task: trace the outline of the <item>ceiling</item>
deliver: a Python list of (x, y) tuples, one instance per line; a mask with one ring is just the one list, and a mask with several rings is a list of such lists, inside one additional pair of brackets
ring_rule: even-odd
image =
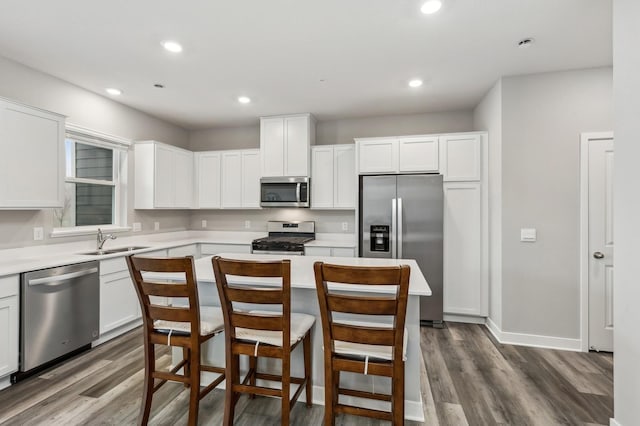
[[(188, 129), (255, 124), (259, 116), (311, 111), (319, 120), (468, 109), (474, 107), (500, 76), (612, 65), (612, 0), (443, 0), (443, 8), (433, 16), (420, 13), (421, 0), (191, 0), (187, 2), (160, 0), (117, 0), (103, 1), (69, 0), (45, 1), (3, 0), (0, 16), (0, 55), (50, 74), (106, 97), (105, 87), (117, 87), (124, 92), (115, 100)], [(161, 47), (160, 42), (172, 38), (184, 45), (184, 52), (172, 55)], [(517, 41), (530, 36), (536, 40), (529, 48), (517, 48)], [(413, 78), (424, 79), (424, 85), (414, 90), (406, 84)], [(251, 104), (240, 104), (236, 99), (242, 94), (252, 98)], [(164, 90), (153, 87), (156, 82), (165, 85)]]

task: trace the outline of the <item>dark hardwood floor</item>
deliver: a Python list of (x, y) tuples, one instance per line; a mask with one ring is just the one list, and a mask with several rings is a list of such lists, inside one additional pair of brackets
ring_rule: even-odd
[[(421, 373), (426, 425), (498, 425), (608, 424), (613, 412), (612, 358), (610, 354), (578, 353), (503, 345), (497, 343), (484, 326), (450, 323), (443, 330), (423, 328), (421, 341), (425, 362)], [(0, 392), (0, 424), (17, 425), (124, 425), (136, 423), (142, 391), (143, 369), (142, 339), (140, 329), (127, 334), (66, 362), (52, 369)], [(188, 393), (181, 384), (168, 383), (154, 397), (151, 423), (158, 425), (187, 424)], [(257, 397), (252, 401), (243, 396), (236, 410), (236, 425), (279, 425), (279, 400)], [(215, 390), (201, 401), (200, 425), (218, 425), (222, 422), (224, 391)], [(291, 423), (298, 425), (322, 425), (323, 407), (318, 406), (308, 409), (299, 402), (292, 412)], [(377, 425), (386, 423), (343, 415), (337, 423), (343, 425)], [(168, 367), (170, 361), (169, 351), (159, 353), (159, 361)]]

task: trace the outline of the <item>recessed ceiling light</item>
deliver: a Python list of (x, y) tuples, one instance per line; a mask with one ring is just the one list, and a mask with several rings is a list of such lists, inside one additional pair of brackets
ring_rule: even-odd
[(415, 88), (420, 87), (423, 83), (423, 81), (419, 79), (414, 79), (410, 81), (409, 81), (408, 85), (413, 88)]
[(122, 91), (116, 88), (106, 88), (105, 91), (109, 94), (114, 96), (118, 96), (122, 94)]
[(423, 4), (421, 8), (421, 12), (424, 14), (432, 14), (438, 11), (442, 6), (442, 2), (439, 0), (428, 0)]
[(238, 102), (245, 104), (247, 104), (251, 102), (251, 99), (248, 97), (244, 96), (240, 96), (239, 98), (238, 96)]
[(521, 40), (517, 43), (517, 44), (519, 48), (526, 48), (530, 46), (534, 43), (534, 39), (532, 38), (526, 38)]
[(182, 52), (183, 48), (178, 42), (169, 40), (168, 41), (164, 41), (161, 43), (164, 48), (165, 49), (170, 52), (174, 53), (178, 53)]

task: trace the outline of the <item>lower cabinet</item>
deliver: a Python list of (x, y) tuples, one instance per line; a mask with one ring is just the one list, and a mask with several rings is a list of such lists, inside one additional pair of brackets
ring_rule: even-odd
[(355, 257), (355, 248), (349, 247), (305, 247), (305, 255), (310, 256), (340, 257)]
[(5, 376), (17, 371), (19, 351), (18, 345), (19, 315), (19, 275), (13, 275), (0, 278), (0, 377)]
[(444, 183), (444, 197), (443, 292), (443, 309), (444, 313), (475, 316), (486, 316), (488, 310), (486, 297), (488, 284), (485, 279), (486, 272), (483, 267), (483, 246), (482, 223), (482, 203), (481, 184), (476, 182)]
[(215, 255), (221, 253), (251, 253), (251, 244), (201, 244), (200, 250), (202, 256), (210, 256)]
[(192, 256), (196, 259), (200, 258), (199, 253), (198, 244), (192, 244), (190, 245), (177, 247), (168, 249), (168, 257), (179, 257)]
[(141, 314), (138, 298), (124, 257), (101, 261), (100, 270), (100, 331), (101, 335), (107, 333), (140, 318)]

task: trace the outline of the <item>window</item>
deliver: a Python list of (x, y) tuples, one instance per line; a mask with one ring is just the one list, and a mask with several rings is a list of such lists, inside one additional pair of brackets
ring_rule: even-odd
[(99, 227), (107, 228), (124, 227), (126, 218), (126, 152), (125, 145), (121, 139), (72, 126), (67, 126), (67, 136), (65, 142), (65, 200), (63, 208), (54, 210), (54, 234), (93, 232)]

